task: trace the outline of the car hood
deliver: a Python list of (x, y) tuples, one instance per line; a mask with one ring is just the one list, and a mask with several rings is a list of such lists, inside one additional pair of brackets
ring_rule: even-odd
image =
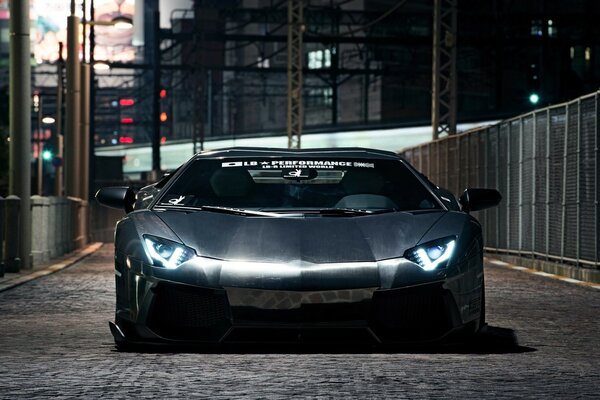
[(284, 262), (300, 260), (312, 263), (355, 262), (367, 262), (404, 256), (405, 250), (415, 246), (423, 236), (445, 213), (444, 211), (419, 213), (400, 212), (354, 217), (316, 217), (294, 218), (252, 217), (200, 211), (190, 213), (175, 211), (155, 212), (173, 231), (184, 244), (195, 249), (198, 255), (225, 260), (241, 260), (257, 262)]

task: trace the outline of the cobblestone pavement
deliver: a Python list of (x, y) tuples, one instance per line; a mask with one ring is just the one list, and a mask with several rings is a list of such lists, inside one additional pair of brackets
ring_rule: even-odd
[[(600, 398), (600, 291), (500, 267), (486, 267), (487, 309), (490, 328), (489, 343), (473, 348), (456, 347), (367, 351), (350, 347), (329, 351), (325, 349), (301, 350), (290, 348), (273, 351), (257, 351), (248, 347), (223, 353), (167, 352), (119, 353), (115, 349), (106, 323), (113, 317), (114, 283), (111, 245), (104, 248), (70, 268), (25, 284), (0, 294), (0, 399), (45, 397), (60, 398), (84, 397), (131, 398), (149, 397), (164, 398), (286, 398), (294, 396), (316, 398), (350, 397), (363, 398), (575, 398)], [(504, 337), (513, 330), (520, 346), (499, 346), (493, 336)]]

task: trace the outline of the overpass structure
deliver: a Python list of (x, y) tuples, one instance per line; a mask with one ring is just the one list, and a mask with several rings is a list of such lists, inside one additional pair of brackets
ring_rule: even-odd
[[(393, 151), (397, 151), (424, 143), (431, 139), (432, 126), (401, 127), (399, 128), (330, 132), (304, 133), (302, 141), (302, 148), (339, 147), (365, 147)], [(95, 156), (120, 156), (124, 158), (123, 174), (135, 180), (141, 173), (152, 170), (152, 152), (151, 143), (142, 145), (122, 145), (107, 147), (99, 147), (95, 149)], [(209, 150), (237, 146), (284, 148), (288, 147), (288, 136), (275, 136), (255, 135), (257, 136), (234, 137), (206, 139), (204, 143), (204, 149)], [(194, 154), (192, 138), (188, 140), (166, 143), (161, 146), (161, 164), (162, 170), (175, 169)], [(499, 121), (484, 121), (482, 122), (464, 123), (458, 125), (458, 131), (464, 131), (496, 123)]]

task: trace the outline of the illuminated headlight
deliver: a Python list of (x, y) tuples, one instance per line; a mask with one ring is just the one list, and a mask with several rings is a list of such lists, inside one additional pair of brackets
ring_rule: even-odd
[(454, 250), (456, 243), (456, 237), (449, 237), (427, 243), (426, 243), (406, 251), (405, 256), (408, 259), (419, 265), (424, 271), (432, 271), (436, 269), (445, 267), (450, 259)]
[(183, 263), (191, 259), (195, 256), (194, 250), (176, 242), (158, 237), (147, 235), (143, 235), (144, 242), (148, 252), (156, 266), (160, 266), (169, 269), (174, 269)]

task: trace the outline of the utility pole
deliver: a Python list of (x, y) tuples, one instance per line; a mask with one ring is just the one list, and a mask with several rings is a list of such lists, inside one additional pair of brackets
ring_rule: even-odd
[(79, 41), (79, 29), (80, 19), (75, 14), (75, 1), (71, 0), (71, 14), (68, 18), (67, 23), (67, 55), (66, 74), (67, 78), (66, 111), (65, 164), (65, 196), (78, 197), (81, 193), (80, 186), (80, 131), (80, 78)]
[(36, 131), (37, 135), (35, 136), (37, 148), (37, 176), (36, 174), (37, 182), (36, 189), (36, 194), (43, 197), (43, 161), (42, 152), (43, 148), (42, 135), (42, 118), (43, 110), (42, 97), (40, 93), (34, 93), (33, 100), (34, 112), (36, 112), (37, 122)]
[[(59, 52), (58, 59), (56, 64), (57, 68), (57, 88), (56, 111), (56, 132), (54, 140), (56, 157), (62, 160), (63, 158), (63, 137), (62, 132), (63, 118), (63, 75), (64, 61), (62, 53), (63, 47), (63, 43), (59, 42)], [(63, 169), (61, 165), (55, 164), (55, 181), (54, 196), (63, 196)]]
[(437, 139), (440, 135), (446, 133), (451, 136), (456, 133), (457, 110), (456, 105), (456, 79), (456, 50), (457, 28), (457, 0), (434, 0), (433, 31), (433, 57), (432, 80), (432, 118), (433, 140)]
[(161, 88), (160, 53), (160, 15), (158, 9), (156, 9), (153, 14), (154, 28), (152, 59), (152, 77), (153, 81), (152, 102), (152, 161), (153, 179), (157, 179), (160, 178), (161, 167), (160, 146), (160, 127), (161, 123), (160, 118), (160, 92)]
[(287, 122), (288, 148), (301, 148), (301, 139), (303, 124), (303, 102), (302, 89), (303, 77), (302, 73), (303, 65), (303, 33), (304, 29), (303, 16), (303, 0), (288, 0), (288, 26), (287, 49), (287, 73), (288, 87)]
[(31, 83), (29, 2), (28, 0), (10, 0), (10, 36), (10, 51), (9, 66), (10, 70), (9, 89), (10, 102), (9, 106), (10, 124), (9, 130), (10, 140), (9, 193), (20, 197), (21, 201), (20, 210), (19, 249), (20, 266), (17, 261), (14, 266), (8, 265), (10, 270), (27, 269), (31, 267), (31, 181)]
[[(90, 64), (87, 56), (88, 52), (87, 41), (88, 37), (87, 32), (87, 25), (89, 25), (87, 4), (86, 0), (82, 1), (82, 32), (83, 30), (82, 52), (83, 58), (80, 64), (80, 119), (79, 131), (80, 137), (79, 157), (80, 165), (78, 173), (79, 175), (79, 192), (78, 197), (87, 202), (89, 195), (89, 186), (90, 132), (89, 126), (90, 114)], [(94, 28), (90, 24), (90, 31)]]
[(83, 62), (81, 66), (80, 76), (81, 80), (80, 87), (81, 91), (80, 102), (81, 111), (80, 112), (80, 146), (79, 151), (80, 155), (79, 186), (79, 194), (77, 197), (87, 201), (89, 194), (89, 172), (90, 122), (90, 64)]

